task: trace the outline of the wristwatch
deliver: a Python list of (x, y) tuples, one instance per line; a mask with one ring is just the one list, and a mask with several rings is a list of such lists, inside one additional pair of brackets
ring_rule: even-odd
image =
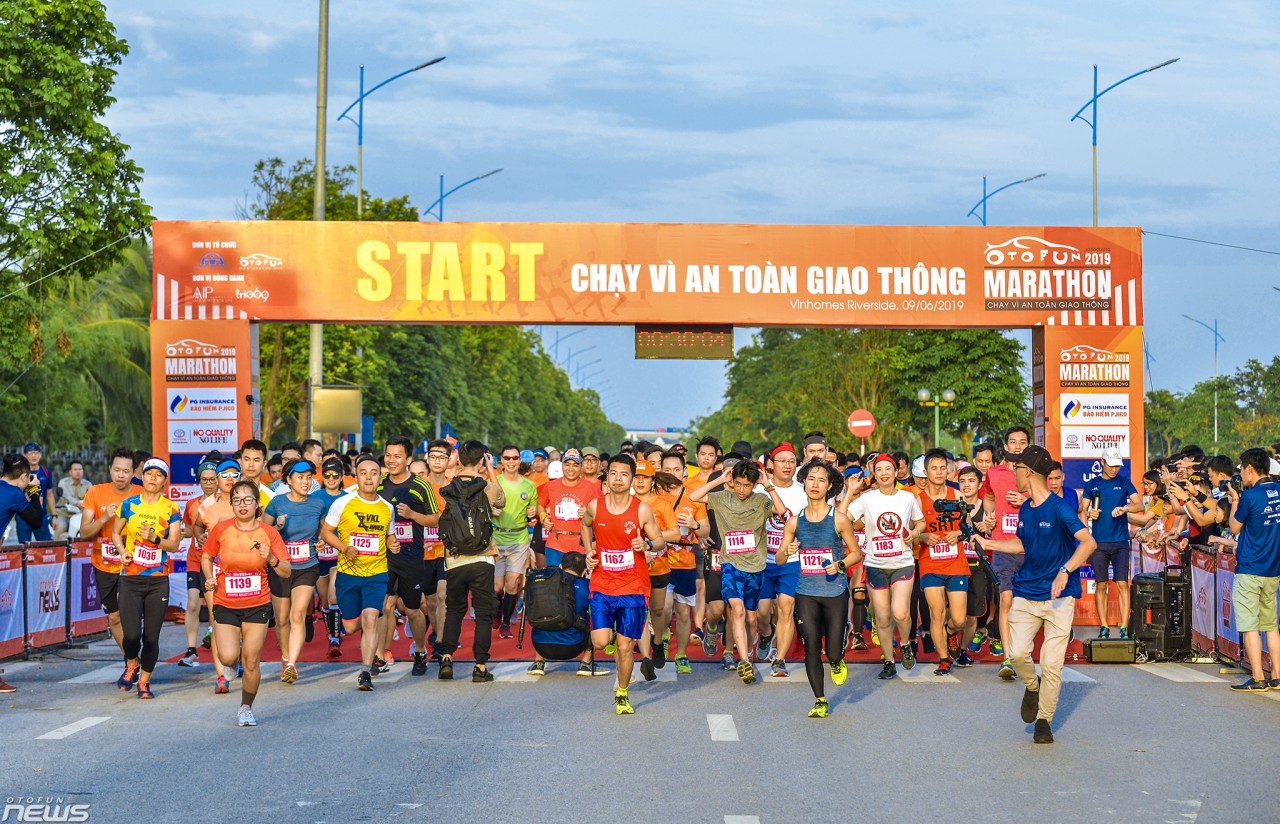
[(1067, 569), (1066, 565), (1061, 565), (1058, 572), (1070, 575), (1071, 571)]

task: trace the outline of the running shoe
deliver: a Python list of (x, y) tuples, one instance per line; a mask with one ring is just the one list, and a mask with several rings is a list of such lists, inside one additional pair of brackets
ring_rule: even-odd
[(705, 639), (705, 634), (701, 628), (694, 628), (691, 633), (691, 640), (695, 641), (700, 644)]
[(308, 614), (308, 615), (304, 622), (304, 643), (311, 643), (314, 639), (314, 622), (315, 616), (313, 612)]
[(651, 657), (643, 657), (640, 666), (643, 679), (650, 682), (656, 680), (656, 674), (654, 662)]
[(722, 669), (732, 671), (736, 668), (736, 666), (732, 652), (727, 651), (723, 653), (721, 660), (722, 664)]
[(999, 657), (1004, 655), (1004, 648), (1002, 643), (999, 639), (991, 638), (989, 642), (989, 648), (992, 655)]
[(341, 656), (341, 640), (337, 638), (331, 638), (329, 642), (329, 649), (328, 653), (330, 658), (337, 658)]
[(1037, 719), (1035, 723), (1033, 738), (1033, 743), (1038, 744), (1050, 744), (1054, 741), (1049, 720), (1044, 719)]
[[(1267, 682), (1270, 689), (1280, 691), (1280, 678), (1272, 678)], [(0, 689), (0, 693), (4, 690)]]
[(225, 694), (229, 693), (229, 684), (228, 679), (223, 676), (218, 676), (216, 680), (214, 694)]
[(123, 692), (130, 692), (137, 683), (140, 677), (140, 668), (134, 668), (131, 670), (127, 665), (121, 676), (118, 678), (116, 683), (119, 690)]
[(704, 655), (713, 658), (716, 654), (718, 647), (718, 633), (713, 629), (708, 626), (702, 636), (701, 642)]
[(953, 659), (949, 658), (942, 658), (938, 666), (934, 671), (934, 676), (945, 676), (951, 674), (953, 666)]
[(613, 639), (605, 646), (604, 650), (605, 654), (611, 656), (616, 653), (616, 644)]
[(243, 664), (239, 662), (237, 664), (237, 672), (236, 677), (242, 679), (244, 674)]
[(744, 684), (753, 684), (757, 680), (754, 668), (750, 661), (746, 660), (741, 660), (737, 666), (737, 672)]
[(381, 656), (385, 662), (385, 667), (381, 672), (387, 672), (395, 662), (394, 656), (392, 654), (390, 649), (384, 651), (384, 656)]
[(913, 668), (916, 662), (914, 644), (912, 641), (902, 646), (902, 664), (904, 669), (909, 670)]
[(373, 684), (372, 675), (370, 671), (361, 671), (358, 675), (357, 682), (359, 692), (360, 691), (371, 691), (374, 689)]
[(785, 661), (780, 658), (774, 658), (771, 665), (770, 677), (781, 678), (785, 678), (789, 677), (787, 670)]
[(621, 689), (615, 691), (615, 711), (617, 715), (627, 715), (634, 714), (634, 709), (629, 701), (627, 690)]
[(957, 657), (961, 650), (961, 636), (959, 631), (953, 633), (949, 633), (947, 637), (947, 646), (949, 657), (953, 659)]
[(535, 676), (545, 676), (545, 661), (541, 661), (535, 660), (530, 666), (527, 671), (528, 674)]
[(373, 660), (373, 665), (370, 672), (375, 675), (389, 672), (391, 666), (394, 661), (389, 656), (385, 659), (381, 657), (375, 656)]
[(454, 675), (453, 668), (453, 661), (451, 656), (443, 656), (439, 664), (437, 676), (439, 680), (452, 680)]
[(486, 668), (482, 669), (477, 665), (473, 667), (472, 680), (473, 683), (490, 683), (494, 681), (494, 674)]
[(847, 621), (844, 632), (843, 639), (842, 649), (848, 649), (853, 633), (852, 621)]
[(977, 631), (968, 645), (968, 651), (975, 654), (980, 652), (983, 644), (988, 640), (988, 631), (984, 628), (977, 630)]
[(848, 673), (848, 668), (843, 660), (838, 660), (830, 663), (830, 672), (832, 681), (835, 686), (842, 686), (846, 681)]
[(508, 639), (512, 638), (512, 634), (510, 624), (503, 623), (499, 625), (498, 632), (500, 639)]
[(778, 653), (776, 646), (776, 633), (766, 636), (761, 636), (757, 648), (759, 660), (772, 660), (777, 657)]
[(612, 670), (597, 666), (594, 662), (581, 662), (576, 673), (577, 676), (588, 677), (607, 676), (612, 675)]
[(240, 727), (247, 727), (256, 726), (257, 722), (251, 708), (247, 705), (241, 705), (237, 714), (237, 725)]
[[(678, 656), (675, 660), (678, 674), (690, 674), (692, 670), (689, 660), (686, 656)], [(1277, 688), (1280, 689), (1280, 682), (1279, 680)]]
[(140, 683), (137, 686), (137, 694), (139, 699), (154, 699), (154, 693), (150, 687), (150, 682)]
[(1239, 684), (1231, 685), (1230, 689), (1237, 692), (1266, 692), (1269, 688), (1269, 682), (1266, 680), (1255, 680), (1251, 678)]
[(413, 663), (411, 671), (411, 676), (424, 676), (427, 672), (427, 657), (425, 652), (415, 652), (413, 655)]
[(205, 633), (202, 639), (201, 644), (205, 649), (211, 649), (212, 639), (211, 630)]
[(807, 717), (812, 718), (824, 718), (828, 717), (829, 709), (827, 701), (820, 699), (815, 702), (814, 707), (807, 713)]
[(17, 687), (4, 681), (2, 676), (0, 676), (0, 694), (9, 694), (17, 691)]
[(1110, 639), (1110, 626), (1104, 626), (1100, 627), (1097, 639)]
[(1036, 721), (1039, 709), (1039, 685), (1035, 691), (1027, 688), (1024, 692), (1020, 707), (1020, 717), (1024, 723), (1031, 723)]
[(654, 666), (659, 669), (664, 668), (667, 662), (668, 648), (668, 640), (664, 637), (660, 642), (654, 641), (652, 650), (654, 662)]
[(178, 662), (179, 666), (193, 668), (198, 668), (200, 665), (197, 653), (194, 647), (189, 647), (185, 655)]
[(297, 681), (298, 673), (295, 665), (291, 664), (286, 664), (282, 667), (280, 679), (282, 683), (292, 684)]
[(880, 646), (880, 641), (878, 633), (875, 629), (872, 629), (870, 642), (871, 646), (878, 647)]
[(1011, 681), (1015, 678), (1015, 672), (1011, 660), (1007, 658), (1002, 662), (997, 674), (1002, 680)]
[(1129, 640), (1129, 632), (1126, 626), (1119, 629), (1119, 638), (1122, 640)]
[(883, 665), (881, 671), (877, 677), (882, 680), (887, 680), (895, 678), (897, 674), (896, 667), (894, 663), (890, 661), (886, 661)]
[(963, 651), (954, 661), (956, 667), (964, 668), (973, 667), (974, 662), (967, 651)]

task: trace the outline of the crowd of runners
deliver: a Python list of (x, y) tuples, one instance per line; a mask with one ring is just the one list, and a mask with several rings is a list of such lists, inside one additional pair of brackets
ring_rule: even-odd
[[(669, 663), (688, 674), (691, 644), (749, 685), (761, 677), (788, 678), (787, 659), (799, 634), (815, 719), (828, 716), (827, 681), (839, 688), (847, 678), (846, 652), (878, 648), (885, 681), (915, 667), (921, 653), (936, 653), (938, 677), (972, 665), (984, 648), (1000, 662), (997, 677), (1025, 684), (1021, 715), (1047, 743), (1084, 563), (1093, 563), (1100, 616), (1106, 616), (1107, 580), (1114, 577), (1121, 607), (1120, 638), (1127, 632), (1130, 540), (1177, 550), (1186, 539), (1228, 545), (1247, 523), (1236, 510), (1244, 490), (1269, 481), (1276, 461), (1243, 460), (1244, 489), (1230, 459), (1189, 451), (1144, 473), (1139, 490), (1122, 473), (1119, 453), (1104, 454), (1101, 475), (1078, 489), (1063, 488), (1062, 466), (1017, 426), (998, 443), (978, 444), (967, 459), (935, 448), (915, 458), (902, 452), (840, 453), (817, 431), (757, 454), (743, 441), (725, 451), (713, 436), (688, 447), (624, 443), (615, 455), (590, 447), (491, 450), (478, 441), (431, 440), (421, 456), (407, 437), (391, 437), (378, 452), (339, 453), (314, 440), (287, 444), (274, 456), (260, 440), (246, 440), (234, 454), (209, 453), (197, 469), (200, 493), (182, 507), (165, 497), (170, 469), (163, 460), (123, 448), (111, 454), (109, 482), (89, 486), (81, 502), (79, 537), (90, 542), (98, 592), (124, 663), (116, 688), (151, 700), (173, 557), (185, 552), (189, 594), (183, 667), (199, 667), (201, 643), (213, 653), (212, 691), (224, 695), (240, 679), (239, 725), (252, 727), (264, 646), (274, 625), (284, 684), (297, 681), (299, 656), (321, 623), (332, 657), (341, 657), (343, 644), (359, 644), (358, 690), (368, 691), (394, 663), (391, 640), (401, 630), (411, 637), (410, 674), (452, 680), (464, 621), (474, 620), (472, 682), (493, 681), (488, 665), (493, 632), (510, 639), (527, 577), (551, 568), (564, 572), (582, 619), (577, 626), (533, 631), (533, 675), (544, 674), (547, 660), (579, 660), (578, 675), (613, 675), (596, 663), (600, 654), (614, 657), (614, 709), (632, 715), (629, 690), (636, 658), (645, 681)], [(0, 505), (32, 526), (34, 501), (26, 458), (6, 457)], [(1259, 674), (1246, 689), (1280, 687)], [(1273, 610), (1258, 617), (1264, 633), (1276, 624)], [(1039, 676), (1031, 649), (1041, 631)], [(201, 607), (207, 608), (209, 631), (201, 638)]]

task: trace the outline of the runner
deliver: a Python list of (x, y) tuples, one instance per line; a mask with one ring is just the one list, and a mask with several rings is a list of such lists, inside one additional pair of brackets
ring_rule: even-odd
[(559, 566), (563, 553), (582, 550), (581, 537), (581, 513), (588, 503), (601, 495), (601, 485), (592, 478), (583, 477), (580, 463), (569, 461), (563, 466), (564, 474), (561, 478), (548, 481), (540, 486), (537, 494), (538, 516), (543, 526), (545, 538), (545, 567)]
[[(925, 527), (918, 497), (897, 487), (898, 462), (887, 453), (879, 453), (871, 463), (876, 487), (849, 499), (845, 505), (845, 514), (853, 523), (866, 531), (869, 550), (864, 559), (876, 629), (884, 661), (879, 679), (892, 679), (897, 674), (893, 649), (895, 626), (901, 645), (904, 669), (914, 668), (915, 658), (910, 641), (910, 605), (915, 569), (910, 548)], [(849, 486), (855, 491), (861, 489), (861, 479), (855, 479)]]
[[(958, 525), (961, 519), (956, 492), (947, 485), (947, 457), (945, 451), (937, 448), (928, 451), (923, 458), (925, 477), (919, 496), (920, 508), (925, 520), (925, 527), (918, 544), (920, 581), (930, 616), (930, 631), (940, 662), (933, 674), (940, 676), (949, 675), (961, 651), (961, 632), (967, 619), (969, 579), (969, 564), (960, 546), (962, 535)], [(939, 511), (938, 502), (951, 503), (952, 508)]]
[[(735, 668), (745, 684), (755, 683), (756, 677), (751, 659), (752, 647), (747, 641), (756, 637), (756, 611), (765, 567), (766, 545), (765, 524), (770, 514), (781, 516), (787, 507), (770, 484), (765, 486), (767, 494), (753, 491), (762, 478), (759, 466), (750, 460), (736, 463), (716, 480), (702, 486), (690, 495), (694, 502), (705, 502), (709, 513), (714, 515), (723, 536), (724, 551), (721, 573), (721, 591), (730, 608), (733, 638), (740, 659)], [(730, 489), (716, 491), (726, 484)]]
[(650, 591), (647, 564), (653, 553), (665, 550), (665, 542), (648, 506), (630, 494), (636, 463), (628, 456), (620, 455), (611, 458), (606, 468), (607, 492), (587, 504), (581, 520), (581, 542), (586, 551), (588, 569), (593, 571), (590, 582), (592, 643), (597, 650), (614, 643), (617, 674), (614, 702), (616, 715), (634, 714), (628, 691), (631, 678), (635, 643), (645, 629), (646, 597)]
[[(1004, 448), (997, 458), (997, 462), (986, 472), (980, 493), (995, 518), (995, 524), (991, 531), (992, 540), (1007, 540), (1013, 537), (1017, 527), (1019, 509), (1025, 498), (1017, 486), (1014, 469), (1006, 460), (1006, 456), (1021, 453), (1030, 443), (1030, 432), (1024, 427), (1016, 426), (1006, 430)], [(1008, 613), (1013, 601), (1013, 579), (1023, 562), (1023, 555), (1000, 553), (989, 557), (998, 579), (999, 594), (997, 627), (1000, 637), (990, 639), (991, 654), (1004, 657), (997, 674), (1002, 680), (1011, 681), (1015, 676), (1013, 662), (1006, 653), (1003, 643), (1009, 639)]]
[(274, 495), (270, 487), (272, 482), (265, 472), (268, 450), (266, 444), (256, 439), (248, 439), (242, 443), (239, 453), (239, 461), (242, 478), (258, 485), (260, 490), (259, 495), (261, 506), (265, 507)]
[(92, 486), (82, 502), (83, 513), (80, 532), (82, 539), (92, 540), (91, 560), (98, 597), (104, 613), (108, 616), (110, 634), (123, 653), (123, 637), (118, 602), (121, 568), (119, 548), (112, 538), (116, 517), (123, 502), (138, 492), (131, 482), (134, 469), (132, 450), (120, 448), (113, 451), (110, 461), (110, 482)]
[[(193, 537), (196, 544), (202, 547), (208, 532), (219, 523), (234, 518), (234, 513), (230, 501), (231, 488), (241, 478), (240, 465), (236, 460), (224, 459), (217, 466), (218, 487), (214, 494), (203, 500), (198, 508), (192, 527)], [(211, 652), (215, 673), (215, 694), (229, 694), (229, 681), (225, 674), (216, 647), (216, 635), (213, 631), (214, 616), (210, 613), (210, 629), (206, 637)], [(207, 586), (207, 581), (201, 581), (202, 587)]]
[(843, 659), (848, 605), (848, 585), (845, 570), (862, 557), (852, 525), (844, 513), (836, 511), (832, 501), (843, 486), (841, 474), (828, 464), (814, 460), (801, 467), (799, 479), (807, 499), (806, 506), (787, 522), (777, 560), (778, 564), (788, 564), (792, 556), (798, 557), (801, 572), (797, 585), (795, 621), (804, 642), (806, 674), (815, 697), (815, 704), (808, 717), (825, 718), (828, 714), (822, 658), (824, 646), (834, 686), (843, 686), (847, 677), (847, 668)]
[(472, 649), (475, 662), (472, 674), (472, 683), (492, 683), (494, 676), (487, 666), (492, 638), (492, 620), (497, 612), (494, 584), (495, 561), (498, 553), (491, 534), (491, 518), (501, 513), (506, 503), (502, 487), (494, 480), (484, 445), (480, 441), (468, 440), (461, 444), (457, 453), (460, 466), (457, 475), (442, 491), (441, 536), (446, 546), (446, 614), (441, 647), (442, 656), (437, 676), (441, 680), (451, 680), (453, 676), (453, 654), (458, 647), (463, 618), (466, 613), (469, 598), (474, 609), (475, 623)]
[[(314, 478), (314, 468), (307, 460), (293, 460), (284, 466), (283, 479), (287, 485), (287, 492), (275, 495), (264, 511), (263, 522), (277, 531), (286, 550), (291, 574), (281, 577), (274, 567), (267, 572), (267, 576), (276, 623), (276, 629), (282, 654), (282, 667), (280, 679), (283, 683), (294, 683), (298, 678), (297, 663), (310, 626), (316, 586), (321, 572), (316, 545), (321, 522), (328, 509), (324, 496), (309, 494)], [(237, 518), (244, 514), (237, 509)]]
[[(335, 582), (338, 550), (322, 540), (317, 540), (316, 547), (319, 573), (316, 584), (322, 616), (327, 632), (330, 658), (341, 657), (341, 640), (342, 634), (341, 613), (338, 607)], [(321, 489), (313, 494), (323, 503), (325, 515), (334, 503), (346, 494), (343, 490), (343, 464), (339, 458), (330, 456), (322, 461)]]
[(117, 681), (117, 688), (127, 692), (136, 685), (139, 699), (155, 698), (149, 684), (159, 655), (159, 637), (168, 603), (170, 562), (169, 553), (176, 550), (181, 538), (181, 514), (178, 506), (162, 494), (169, 476), (168, 464), (157, 458), (150, 458), (142, 466), (142, 491), (121, 502), (119, 513), (112, 526), (112, 543), (120, 549), (122, 569), (118, 595), (123, 640), (122, 650), (126, 660), (125, 672)]
[[(771, 661), (771, 676), (776, 677), (787, 677), (785, 658), (795, 639), (796, 627), (794, 612), (796, 588), (800, 575), (800, 554), (791, 553), (786, 563), (776, 563), (775, 555), (782, 542), (786, 522), (807, 506), (806, 489), (795, 481), (797, 462), (796, 450), (789, 442), (782, 442), (770, 452), (773, 470), (770, 482), (786, 506), (787, 512), (783, 518), (769, 517), (766, 526), (767, 555), (757, 620), (761, 633), (758, 648), (763, 659)], [(778, 613), (772, 619), (775, 629), (771, 629), (771, 620), (775, 599)]]
[(671, 575), (671, 588), (676, 620), (676, 664), (678, 673), (687, 674), (692, 672), (687, 655), (687, 649), (692, 635), (694, 611), (703, 582), (699, 575), (702, 554), (701, 539), (710, 534), (705, 505), (693, 502), (683, 483), (684, 462), (682, 454), (668, 451), (662, 460), (663, 471), (656, 476), (657, 482), (676, 515), (679, 536), (675, 542), (668, 542), (667, 557)]
[(399, 553), (399, 546), (392, 531), (395, 514), (390, 504), (378, 495), (377, 490), (381, 475), (381, 466), (373, 456), (365, 454), (356, 458), (357, 490), (344, 496), (330, 506), (320, 530), (321, 540), (339, 551), (335, 587), (343, 628), (348, 634), (361, 630), (361, 661), (365, 668), (356, 676), (359, 691), (373, 690), (374, 662), (381, 637), (379, 620), (386, 597), (388, 581), (388, 554)]
[[(654, 552), (648, 567), (650, 590), (648, 601), (649, 611), (649, 631), (644, 633), (639, 640), (642, 676), (648, 681), (656, 680), (655, 668), (662, 668), (666, 665), (672, 608), (668, 593), (668, 587), (671, 581), (671, 571), (666, 551)], [(632, 486), (635, 497), (650, 507), (659, 530), (668, 546), (679, 539), (680, 532), (670, 500), (655, 493), (656, 464), (646, 459), (637, 460)]]
[(373, 661), (384, 673), (393, 662), (390, 644), (396, 625), (395, 615), (398, 606), (413, 639), (413, 660), (411, 676), (424, 676), (427, 670), (426, 617), (422, 610), (423, 590), (427, 575), (424, 544), (424, 527), (438, 527), (440, 505), (430, 484), (412, 475), (407, 469), (414, 445), (406, 436), (395, 436), (387, 440), (384, 451), (384, 461), (387, 473), (378, 487), (378, 493), (395, 508), (394, 532), (401, 551), (388, 557), (388, 589), (383, 610), (382, 657)]
[(582, 458), (582, 475), (585, 479), (599, 481), (600, 473), (600, 453), (598, 449), (589, 445), (581, 450)]
[(1098, 638), (1110, 638), (1108, 595), (1109, 584), (1114, 578), (1119, 610), (1119, 637), (1127, 640), (1130, 611), (1130, 547), (1128, 515), (1143, 513), (1141, 498), (1129, 478), (1121, 472), (1123, 460), (1120, 450), (1113, 447), (1104, 450), (1100, 476), (1087, 481), (1082, 487), (1078, 510), (1079, 518), (1088, 524), (1097, 546), (1089, 561), (1095, 576), (1095, 604), (1101, 623)]
[[(423, 608), (431, 627), (427, 639), (431, 647), (431, 661), (441, 661), (440, 640), (443, 636), (446, 610), (445, 549), (439, 538), (439, 527), (428, 526), (423, 529), (425, 563)], [(438, 502), (442, 500), (440, 496), (441, 491), (452, 479), (447, 473), (451, 457), (457, 454), (448, 440), (438, 439), (428, 443), (427, 461), (428, 471), (424, 478), (434, 491)]]
[[(510, 625), (524, 584), (525, 573), (533, 564), (529, 524), (538, 518), (538, 489), (532, 481), (520, 474), (520, 450), (514, 445), (508, 444), (500, 449), (501, 473), (497, 479), (507, 503), (494, 522), (494, 538), (498, 552), (494, 578), (496, 594), (499, 600), (499, 638), (508, 639), (512, 637)], [(577, 449), (567, 449), (564, 456), (566, 475), (580, 471), (582, 459)]]
[(204, 603), (204, 580), (200, 565), (201, 547), (194, 537), (194, 525), (201, 504), (216, 492), (218, 487), (217, 463), (221, 458), (220, 453), (213, 453), (197, 466), (196, 475), (201, 489), (200, 493), (187, 501), (183, 509), (184, 541), (188, 544), (186, 552), (187, 601), (184, 625), (188, 647), (179, 663), (180, 667), (199, 668), (199, 661), (196, 647), (199, 642), (200, 616), (201, 608)]
[(828, 450), (825, 435), (819, 431), (812, 431), (804, 435), (802, 443), (802, 447), (804, 451), (804, 461), (807, 462), (814, 459), (825, 461)]
[[(996, 584), (980, 561), (977, 548), (971, 538), (961, 540), (960, 545), (968, 562), (970, 578), (966, 609), (966, 620), (961, 639), (971, 639), (966, 648), (955, 660), (956, 667), (970, 667), (974, 663), (969, 653), (978, 653), (987, 637), (987, 623), (992, 610)], [(994, 524), (994, 517), (979, 494), (983, 476), (981, 471), (974, 465), (967, 465), (958, 471), (959, 498), (970, 508), (964, 517), (977, 535), (988, 536)]]
[[(257, 726), (252, 707), (261, 682), (260, 658), (271, 614), (268, 575), (274, 575), (284, 581), (291, 577), (290, 551), (277, 530), (261, 521), (257, 484), (246, 480), (235, 482), (229, 494), (235, 517), (218, 523), (206, 536), (201, 563), (210, 611), (213, 616), (217, 650), (223, 665), (230, 667), (238, 661), (243, 665), (242, 702), (237, 713), (237, 726)], [(291, 490), (309, 488), (310, 476), (299, 472), (290, 483)], [(306, 517), (295, 510), (291, 513), (301, 522)], [(291, 679), (285, 679), (291, 683), (296, 677), (296, 668)], [(314, 564), (308, 548), (308, 562)]]

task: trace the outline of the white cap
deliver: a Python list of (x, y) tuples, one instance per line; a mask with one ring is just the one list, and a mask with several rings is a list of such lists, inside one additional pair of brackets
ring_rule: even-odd
[(1116, 448), (1109, 448), (1103, 451), (1103, 459), (1106, 465), (1113, 467), (1119, 467), (1123, 466), (1123, 460), (1120, 451)]
[(912, 475), (915, 477), (926, 477), (925, 464), (924, 456), (920, 456), (915, 458), (912, 464)]
[(561, 461), (552, 461), (548, 464), (547, 473), (549, 479), (558, 479), (563, 477), (563, 465)]
[(140, 474), (145, 474), (146, 471), (153, 469), (163, 472), (167, 478), (169, 475), (169, 468), (166, 462), (159, 458), (153, 457), (144, 462)]
[(1272, 476), (1280, 476), (1280, 461), (1273, 457), (1269, 459), (1269, 469), (1268, 474)]

